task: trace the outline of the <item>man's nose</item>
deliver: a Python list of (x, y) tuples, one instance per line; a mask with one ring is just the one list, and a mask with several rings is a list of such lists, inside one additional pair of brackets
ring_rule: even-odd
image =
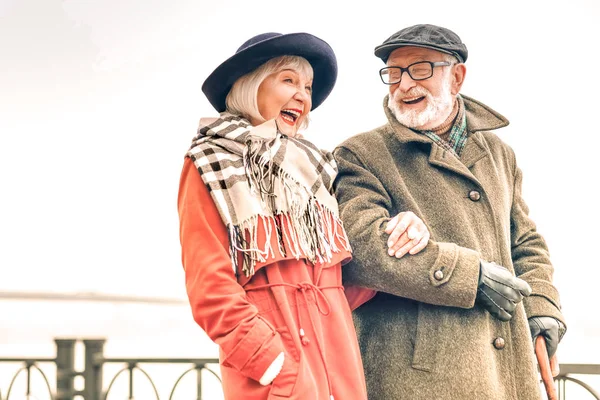
[(414, 80), (413, 80), (407, 71), (403, 71), (401, 75), (401, 80), (399, 84), (398, 83), (398, 87), (401, 91), (405, 92), (417, 85), (416, 84)]

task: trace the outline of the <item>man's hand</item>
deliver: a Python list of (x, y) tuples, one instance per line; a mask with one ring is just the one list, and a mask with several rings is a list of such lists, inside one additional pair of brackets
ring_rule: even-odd
[(411, 212), (401, 212), (388, 222), (385, 231), (390, 235), (388, 239), (388, 255), (400, 258), (407, 253), (413, 255), (424, 249), (429, 241), (430, 235), (429, 231), (421, 219)]
[(476, 302), (480, 304), (488, 310), (493, 316), (502, 321), (509, 321), (512, 317), (517, 304), (525, 297), (529, 296), (532, 291), (531, 287), (523, 280), (512, 275), (512, 273), (505, 268), (494, 263), (486, 262), (482, 260), (480, 263), (480, 272)]
[(545, 338), (549, 360), (556, 352), (559, 341), (562, 337), (561, 332), (562, 331), (560, 322), (552, 317), (543, 316), (539, 317), (532, 317), (528, 319), (531, 334), (534, 344), (537, 336), (541, 335)]

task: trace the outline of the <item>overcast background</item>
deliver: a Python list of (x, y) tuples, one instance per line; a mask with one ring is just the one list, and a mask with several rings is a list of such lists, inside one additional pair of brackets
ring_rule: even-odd
[(397, 30), (416, 23), (442, 24), (459, 34), (468, 47), (467, 76), (462, 92), (487, 104), (511, 120), (511, 125), (497, 132), (515, 151), (524, 175), (524, 195), (538, 228), (547, 240), (556, 269), (555, 278), (569, 330), (558, 351), (562, 363), (600, 363), (598, 300), (598, 187), (599, 39), (600, 4), (597, 0), (545, 1), (499, 1), (343, 2), (308, 0), (298, 3), (278, 1), (38, 0), (0, 0), (0, 292), (96, 293), (180, 299), (175, 305), (18, 300), (1, 299), (0, 355), (53, 355), (53, 336), (107, 336), (107, 350), (121, 356), (216, 356), (216, 349), (194, 323), (186, 304), (179, 245), (176, 197), (183, 158), (201, 116), (216, 115), (199, 88), (207, 75), (251, 36), (268, 31), (309, 32), (329, 42), (338, 55), (339, 77), (335, 90), (314, 114), (306, 137), (329, 150), (347, 137), (385, 123), (381, 102), (387, 90), (376, 75), (382, 61), (373, 56), (373, 48)]

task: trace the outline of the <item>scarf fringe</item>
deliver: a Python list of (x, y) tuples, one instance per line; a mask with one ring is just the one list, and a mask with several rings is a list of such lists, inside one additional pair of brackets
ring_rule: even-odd
[[(277, 250), (280, 256), (287, 257), (286, 247), (296, 260), (305, 257), (313, 264), (330, 262), (334, 254), (343, 250), (351, 251), (347, 236), (340, 219), (313, 198), (304, 210), (300, 218), (294, 216), (294, 211), (283, 213), (277, 213), (273, 216), (255, 216), (237, 225), (228, 225), (231, 261), (236, 275), (240, 270), (239, 257), (242, 253), (242, 261), (241, 270), (247, 278), (255, 273), (255, 267), (257, 263), (263, 263), (278, 256), (272, 244), (272, 237), (276, 234)], [(265, 240), (263, 244), (258, 244), (259, 221), (262, 221), (262, 229), (265, 233)]]
[[(253, 275), (256, 262), (265, 262), (269, 254), (274, 254), (271, 244), (272, 227), (275, 227), (279, 253), (284, 256), (286, 245), (291, 250), (293, 257), (297, 259), (304, 255), (313, 264), (331, 261), (334, 252), (340, 252), (336, 239), (342, 243), (345, 250), (350, 251), (349, 242), (342, 226), (343, 236), (337, 232), (336, 223), (341, 225), (341, 221), (331, 211), (327, 209), (302, 185), (276, 166), (268, 156), (275, 140), (258, 140), (249, 136), (246, 142), (246, 150), (242, 156), (249, 186), (252, 193), (258, 194), (272, 216), (263, 217), (264, 221), (271, 220), (275, 223), (265, 226), (266, 242), (261, 250), (257, 244), (257, 216), (230, 228), (230, 247), (232, 260), (235, 271), (238, 271), (237, 252), (244, 254), (242, 270), (246, 276)], [(277, 201), (284, 203), (285, 210), (277, 209)], [(277, 186), (284, 188), (283, 193), (275, 194)], [(283, 219), (287, 224), (281, 224)]]

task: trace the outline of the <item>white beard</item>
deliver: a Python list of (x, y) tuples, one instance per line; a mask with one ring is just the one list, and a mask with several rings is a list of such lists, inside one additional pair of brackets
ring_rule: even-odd
[[(453, 106), (454, 97), (451, 92), (451, 87), (450, 79), (445, 79), (443, 85), (442, 92), (439, 97), (434, 97), (428, 90), (420, 86), (415, 87), (411, 90), (405, 93), (401, 93), (400, 90), (396, 90), (393, 95), (388, 98), (388, 106), (399, 123), (407, 127), (419, 130), (438, 119), (440, 121), (436, 125), (428, 128), (432, 129), (442, 124), (451, 113)], [(424, 111), (412, 110), (402, 110), (400, 105), (403, 98), (410, 97), (423, 96), (424, 94), (427, 105)]]

